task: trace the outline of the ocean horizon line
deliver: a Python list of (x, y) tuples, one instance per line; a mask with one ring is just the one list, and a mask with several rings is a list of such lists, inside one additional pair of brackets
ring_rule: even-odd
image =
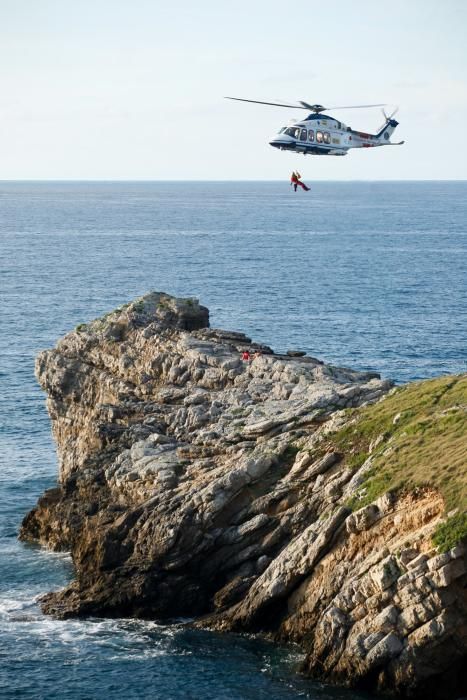
[[(96, 179), (90, 178), (36, 179), (26, 178), (24, 179), (0, 179), (0, 184), (12, 184), (17, 183), (26, 184), (39, 183), (37, 184), (76, 183), (123, 183), (142, 183), (146, 184), (157, 183), (208, 183), (212, 184), (235, 183), (283, 183), (288, 178), (278, 179), (193, 179), (131, 179), (119, 178), (115, 179), (97, 178)], [(370, 183), (466, 183), (467, 179), (366, 179), (362, 178), (354, 179), (315, 179), (307, 178), (315, 183), (337, 183), (341, 184)]]

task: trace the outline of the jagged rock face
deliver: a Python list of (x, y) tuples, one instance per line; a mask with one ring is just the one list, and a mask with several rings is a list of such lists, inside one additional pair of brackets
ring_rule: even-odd
[[(315, 358), (276, 354), (239, 333), (209, 329), (208, 311), (195, 300), (178, 300), (161, 293), (155, 293), (65, 336), (54, 349), (38, 355), (36, 374), (45, 391), (60, 461), (59, 487), (46, 493), (23, 523), (22, 536), (58, 549), (71, 549), (78, 577), (66, 590), (44, 597), (44, 611), (61, 616), (96, 614), (154, 617), (201, 616), (197, 624), (219, 629), (267, 631), (278, 639), (298, 641), (307, 652), (305, 668), (310, 674), (327, 680), (423, 697), (453, 698), (465, 691), (461, 667), (466, 655), (466, 556), (462, 546), (440, 555), (433, 549), (430, 536), (443, 514), (442, 498), (428, 489), (398, 497), (387, 495), (353, 514), (346, 505), (369, 465), (352, 470), (344, 466), (341, 453), (322, 450), (327, 434), (351, 419), (345, 409), (380, 400), (392, 385), (376, 375), (327, 366)], [(245, 348), (254, 355), (250, 361), (240, 359)]]

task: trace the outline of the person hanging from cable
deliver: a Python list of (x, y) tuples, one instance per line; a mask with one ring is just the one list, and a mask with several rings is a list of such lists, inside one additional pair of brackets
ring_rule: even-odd
[(301, 181), (301, 176), (299, 172), (297, 171), (293, 171), (290, 180), (290, 184), (294, 186), (294, 191), (297, 191), (297, 187), (299, 186), (305, 191), (309, 191), (310, 189), (306, 184)]

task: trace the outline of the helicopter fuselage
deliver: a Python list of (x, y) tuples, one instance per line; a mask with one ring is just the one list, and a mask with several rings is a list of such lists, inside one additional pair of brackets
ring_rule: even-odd
[(357, 148), (369, 148), (387, 145), (401, 145), (390, 143), (390, 136), (399, 123), (395, 119), (388, 118), (378, 134), (371, 134), (354, 130), (336, 119), (321, 113), (311, 113), (304, 119), (282, 128), (277, 135), (270, 141), (270, 145), (278, 149), (313, 155), (325, 155), (342, 156), (347, 154), (350, 149)]

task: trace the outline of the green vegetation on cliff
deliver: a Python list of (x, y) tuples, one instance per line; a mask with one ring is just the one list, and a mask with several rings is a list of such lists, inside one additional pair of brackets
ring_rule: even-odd
[(448, 548), (467, 535), (467, 424), (467, 375), (457, 375), (412, 383), (394, 390), (377, 404), (357, 409), (353, 414), (355, 421), (329, 436), (329, 448), (336, 449), (346, 455), (345, 460), (349, 467), (357, 470), (370, 454), (370, 446), (373, 442), (372, 462), (358, 495), (350, 504), (352, 508), (359, 508), (371, 502), (388, 490), (406, 490), (428, 486), (436, 489), (443, 495), (447, 513), (455, 509), (457, 513), (438, 529), (434, 542), (442, 549)]

